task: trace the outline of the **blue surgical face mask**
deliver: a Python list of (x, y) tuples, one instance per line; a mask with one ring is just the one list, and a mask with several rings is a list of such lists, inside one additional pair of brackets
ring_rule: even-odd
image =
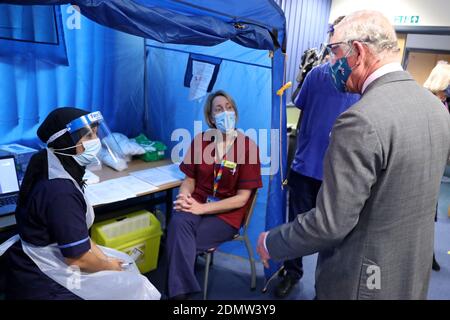
[(84, 148), (85, 149), (83, 153), (75, 155), (71, 155), (79, 165), (83, 166), (87, 166), (96, 162), (97, 160), (97, 156), (101, 149), (101, 142), (99, 138), (95, 138), (97, 139), (86, 140), (88, 141), (83, 141), (82, 144)]
[(347, 92), (347, 90), (346, 83), (349, 78), (352, 71), (352, 70), (348, 64), (347, 56), (344, 57), (339, 59), (333, 64), (330, 64), (331, 73), (334, 85), (339, 92)]
[(220, 131), (224, 133), (228, 133), (234, 130), (235, 128), (236, 116), (234, 111), (226, 111), (215, 115), (214, 117), (216, 126)]

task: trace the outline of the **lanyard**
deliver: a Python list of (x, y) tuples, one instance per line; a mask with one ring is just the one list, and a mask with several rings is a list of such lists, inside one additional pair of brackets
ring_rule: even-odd
[(226, 148), (226, 150), (222, 160), (220, 164), (220, 167), (217, 173), (216, 170), (216, 165), (214, 162), (214, 177), (213, 192), (213, 196), (214, 198), (217, 192), (219, 183), (222, 177), (223, 170), (226, 160), (226, 155), (231, 147), (233, 147), (235, 137), (234, 137), (232, 142), (228, 148)]
[(213, 193), (213, 197), (215, 197), (218, 187), (220, 181), (222, 177), (223, 170), (225, 162), (225, 160), (222, 160), (220, 166), (219, 170), (220, 171), (216, 172), (216, 164), (214, 164), (214, 178)]

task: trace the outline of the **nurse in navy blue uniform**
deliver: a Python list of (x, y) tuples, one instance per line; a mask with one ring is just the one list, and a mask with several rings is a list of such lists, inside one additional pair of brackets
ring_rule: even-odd
[[(85, 167), (101, 148), (101, 142), (96, 136), (96, 128), (95, 124), (91, 126), (91, 130), (80, 130), (70, 133), (67, 129), (67, 124), (74, 120), (89, 113), (75, 108), (60, 108), (51, 112), (39, 128), (37, 132), (39, 138), (53, 150), (53, 154), (49, 154), (46, 148), (33, 156), (29, 165), (20, 191), (17, 209), (15, 214), (20, 237), (24, 243), (42, 248), (55, 243), (59, 249), (67, 266), (72, 265), (77, 267), (84, 272), (95, 272), (103, 270), (122, 270), (121, 260), (107, 257), (89, 238), (87, 222), (87, 205), (82, 192)], [(6, 299), (81, 299), (62, 285), (53, 280), (40, 269), (18, 241), (6, 252), (8, 268)], [(49, 156), (58, 159), (68, 177), (49, 179)]]

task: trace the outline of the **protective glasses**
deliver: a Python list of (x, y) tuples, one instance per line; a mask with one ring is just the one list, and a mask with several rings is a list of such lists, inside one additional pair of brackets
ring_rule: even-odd
[(349, 56), (353, 48), (352, 44), (356, 41), (364, 43), (367, 41), (355, 40), (350, 40), (348, 41), (344, 41), (327, 44), (325, 49), (326, 55), (328, 55), (330, 59), (331, 63), (334, 63), (338, 58), (340, 52), (339, 48), (345, 46), (349, 47), (347, 51), (341, 51), (345, 53), (341, 56)]

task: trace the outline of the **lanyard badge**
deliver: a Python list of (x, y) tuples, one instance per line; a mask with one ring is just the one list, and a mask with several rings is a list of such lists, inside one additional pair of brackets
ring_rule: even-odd
[(221, 200), (216, 197), (216, 195), (218, 188), (219, 183), (222, 178), (223, 172), (224, 167), (228, 168), (231, 170), (232, 168), (232, 174), (234, 175), (236, 171), (237, 164), (233, 162), (225, 160), (222, 160), (218, 171), (216, 171), (216, 165), (214, 165), (214, 177), (213, 192), (213, 196), (208, 196), (207, 198), (207, 202), (215, 202)]
[(223, 173), (223, 169), (225, 165), (226, 160), (222, 160), (220, 164), (220, 167), (218, 171), (216, 171), (216, 167), (214, 164), (214, 175), (213, 194), (214, 199), (217, 192), (219, 183), (222, 177)]
[[(219, 169), (220, 170), (216, 171), (216, 164), (214, 164), (214, 177), (213, 192), (213, 196), (208, 196), (207, 198), (207, 202), (215, 202), (221, 200), (217, 198), (216, 199), (216, 195), (218, 188), (219, 183), (222, 178), (223, 172), (224, 167), (228, 168), (232, 171), (232, 175), (234, 175), (236, 171), (237, 163), (231, 161), (225, 160), (226, 156), (221, 160)], [(228, 151), (231, 145), (225, 153), (225, 155), (226, 155)]]

